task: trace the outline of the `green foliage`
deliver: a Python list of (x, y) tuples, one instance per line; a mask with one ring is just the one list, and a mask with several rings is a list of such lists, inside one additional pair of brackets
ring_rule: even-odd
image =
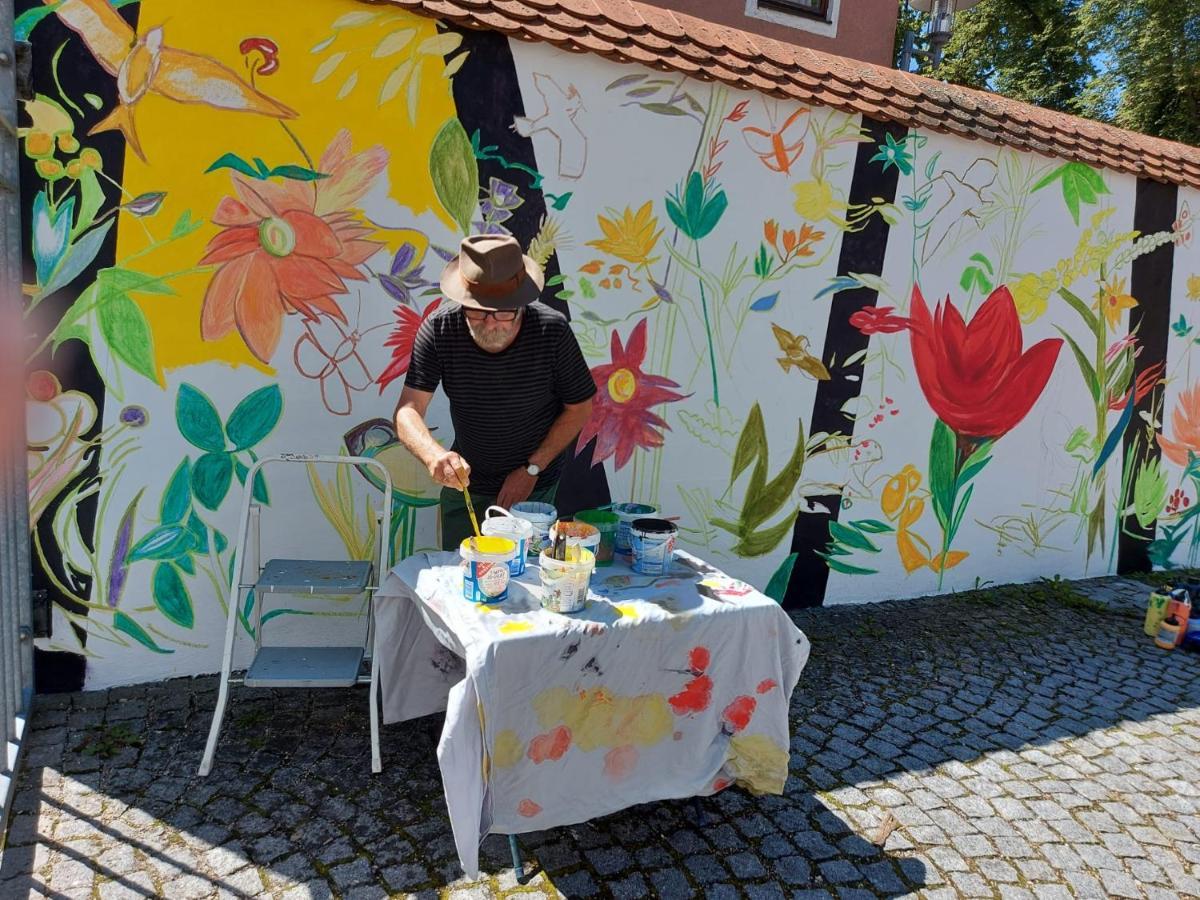
[(707, 236), (717, 225), (728, 205), (726, 194), (714, 181), (705, 182), (698, 171), (693, 171), (688, 177), (665, 201), (666, 209), (671, 220), (687, 238), (698, 241)]
[(1036, 192), (1057, 181), (1061, 184), (1062, 196), (1074, 222), (1078, 226), (1080, 219), (1081, 205), (1097, 205), (1099, 196), (1110, 193), (1100, 173), (1085, 164), (1077, 162), (1070, 162), (1057, 167), (1033, 186), (1032, 192)]
[[(930, 71), (928, 58), (918, 57), (920, 72), (963, 85), (993, 91), (1043, 107), (1086, 116), (1165, 138), (1200, 145), (1200, 0), (984, 0), (975, 7), (956, 15), (953, 34), (937, 72)], [(925, 14), (910, 13), (906, 18), (902, 1), (896, 44), (897, 59), (906, 29), (911, 28), (919, 35), (929, 20)]]
[(123, 724), (94, 726), (74, 748), (74, 752), (89, 756), (95, 756), (106, 759), (110, 759), (126, 748), (141, 747), (145, 739)]
[(478, 201), (479, 181), (475, 150), (460, 121), (454, 117), (449, 117), (435, 137), (430, 149), (429, 169), (436, 195), (442, 206), (465, 234), (469, 234), (471, 230), (471, 219)]

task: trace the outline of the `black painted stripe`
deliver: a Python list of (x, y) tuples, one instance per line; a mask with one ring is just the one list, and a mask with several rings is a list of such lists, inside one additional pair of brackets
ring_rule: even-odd
[[(512, 130), (513, 118), (525, 114), (515, 63), (508, 38), (499, 33), (454, 27), (463, 37), (462, 49), (469, 51), (469, 58), (452, 80), (453, 92), (458, 117), (468, 135), (479, 130), (483, 146), (496, 145), (496, 153), (511, 164), (521, 164), (539, 172), (531, 140)], [(565, 513), (612, 502), (603, 466), (591, 467), (592, 445), (576, 458), (574, 444), (568, 451), (556, 502), (560, 512)], [(480, 184), (486, 186), (491, 176), (517, 185), (524, 202), (503, 225), (526, 247), (536, 234), (547, 209), (542, 189), (531, 187), (531, 176), (520, 170), (506, 167), (496, 160), (479, 161)], [(566, 302), (555, 298), (552, 290), (546, 290), (542, 300), (571, 319), (571, 310)], [(559, 274), (559, 263), (556, 253), (544, 268), (548, 280)]]
[[(840, 493), (809, 498), (829, 509), (831, 513), (800, 513), (794, 526), (791, 552), (798, 554), (783, 603), (786, 608), (803, 608), (823, 605), (829, 573), (825, 560), (817, 554), (829, 543), (829, 521), (837, 518), (841, 502)], [(870, 159), (889, 134), (898, 142), (908, 133), (906, 127), (864, 117), (863, 127), (870, 140), (859, 145), (852, 176), (849, 204), (872, 204), (875, 197), (894, 202), (900, 172), (894, 165), (886, 168)], [(869, 339), (848, 322), (853, 313), (876, 304), (877, 292), (863, 287), (834, 294), (828, 318), (822, 361), (832, 370), (835, 360), (846, 360), (867, 346)], [(852, 367), (841, 366), (839, 377), (819, 382), (807, 434), (826, 432), (831, 434), (851, 432), (854, 423), (841, 412), (845, 403), (860, 395), (864, 365), (862, 360)], [(882, 275), (890, 229), (883, 217), (875, 214), (861, 231), (843, 233), (837, 272), (839, 276), (854, 273)], [(855, 381), (844, 376), (858, 375)]]
[[(1134, 384), (1142, 373), (1166, 360), (1170, 328), (1174, 243), (1168, 243), (1135, 259), (1132, 264), (1130, 292), (1139, 304), (1130, 311), (1130, 330), (1137, 335), (1142, 352), (1135, 362)], [(1162, 419), (1164, 386), (1159, 383), (1135, 408), (1135, 415), (1125, 432), (1123, 460), (1132, 459), (1132, 471), (1126, 474), (1129, 484), (1119, 509), (1132, 508), (1134, 483), (1138, 469), (1145, 463), (1161, 457), (1157, 441), (1150, 440), (1140, 414), (1153, 415), (1156, 410)], [(1170, 230), (1176, 217), (1178, 189), (1176, 185), (1141, 179), (1137, 185), (1133, 227), (1144, 236)], [(1143, 528), (1134, 514), (1124, 517), (1118, 541), (1117, 570), (1121, 573), (1144, 571), (1151, 569), (1147, 549), (1155, 534), (1155, 523)]]

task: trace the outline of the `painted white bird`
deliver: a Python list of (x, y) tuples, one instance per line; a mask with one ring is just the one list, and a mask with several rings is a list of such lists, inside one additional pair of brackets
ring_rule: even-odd
[(587, 137), (579, 127), (575, 119), (582, 106), (581, 96), (573, 83), (564, 91), (551, 76), (540, 73), (533, 73), (534, 87), (543, 99), (544, 109), (540, 114), (533, 117), (519, 116), (514, 118), (512, 129), (525, 138), (545, 131), (553, 136), (558, 144), (557, 170), (560, 177), (574, 180), (582, 177), (587, 161)]

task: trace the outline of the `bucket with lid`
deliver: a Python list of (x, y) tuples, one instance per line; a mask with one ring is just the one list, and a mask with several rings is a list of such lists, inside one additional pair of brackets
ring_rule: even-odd
[(656, 516), (658, 512), (657, 506), (646, 504), (627, 502), (614, 505), (612, 509), (618, 519), (618, 528), (615, 543), (615, 552), (620, 553), (628, 553), (632, 550), (631, 525), (636, 519)]
[(517, 553), (517, 542), (505, 537), (485, 536), (476, 538), (468, 537), (460, 543), (460, 554), (463, 560), (463, 593), (466, 600), (474, 603), (491, 604), (500, 603), (506, 600), (510, 578), (509, 565)]
[(601, 539), (599, 531), (595, 526), (581, 521), (559, 521), (550, 529), (548, 550), (552, 549), (559, 534), (565, 537), (567, 545), (580, 547), (591, 552), (594, 557), (597, 553)]
[(594, 526), (599, 532), (599, 544), (595, 551), (597, 567), (612, 565), (619, 522), (617, 514), (608, 510), (592, 510), (581, 511), (576, 514), (576, 520)]
[(509, 563), (509, 572), (511, 576), (521, 576), (525, 571), (528, 546), (533, 533), (533, 525), (528, 520), (514, 516), (507, 510), (502, 507), (494, 505), (487, 508), (481, 530), (483, 535), (508, 538), (517, 544), (517, 554)]
[(655, 518), (638, 518), (631, 523), (632, 557), (632, 567), (635, 572), (648, 575), (664, 575), (669, 573), (677, 536), (677, 527), (673, 522)]
[(595, 557), (591, 551), (575, 547), (569, 547), (567, 560), (554, 559), (544, 550), (539, 557), (541, 583), (543, 587), (541, 606), (550, 611), (560, 613), (572, 613), (581, 611), (586, 606), (589, 583), (595, 563)]
[(511, 509), (512, 514), (531, 523), (533, 532), (526, 548), (529, 556), (535, 557), (548, 546), (550, 529), (558, 516), (557, 510), (553, 504), (533, 501), (526, 501), (512, 505)]

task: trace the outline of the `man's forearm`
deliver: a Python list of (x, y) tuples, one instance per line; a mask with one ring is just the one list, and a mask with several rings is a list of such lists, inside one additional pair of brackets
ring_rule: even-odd
[(396, 431), (398, 439), (415, 457), (428, 467), (444, 448), (434, 439), (423, 418), (415, 409), (406, 406), (398, 409), (395, 416)]
[(546, 436), (537, 449), (530, 457), (529, 461), (544, 469), (565, 450), (581, 431), (591, 414), (591, 403), (567, 406), (554, 422)]

